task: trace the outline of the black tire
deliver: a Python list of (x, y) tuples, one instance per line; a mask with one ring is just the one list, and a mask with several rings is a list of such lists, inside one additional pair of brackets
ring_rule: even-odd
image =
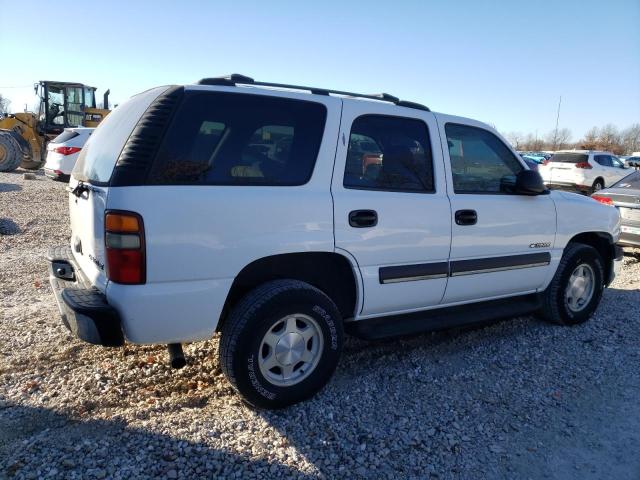
[(9, 172), (15, 170), (20, 164), (22, 160), (22, 156), (20, 153), (19, 147), (14, 139), (6, 133), (0, 132), (0, 172)]
[(595, 180), (592, 187), (592, 192), (596, 192), (605, 188), (604, 180), (600, 178), (599, 178)]
[[(234, 307), (222, 328), (219, 352), (219, 359), (222, 370), (234, 388), (246, 402), (255, 407), (270, 409), (282, 408), (310, 398), (324, 387), (334, 372), (339, 360), (343, 345), (343, 328), (341, 316), (333, 301), (320, 290), (302, 281), (285, 279), (267, 282), (250, 292)], [(311, 317), (318, 325), (322, 339), (322, 346), (316, 366), (298, 383), (288, 386), (276, 385), (262, 374), (259, 364), (261, 352), (261, 343), (266, 334), (284, 318), (294, 314), (301, 314)]]
[[(588, 320), (599, 305), (604, 287), (604, 262), (597, 250), (590, 246), (578, 243), (570, 243), (566, 248), (555, 275), (550, 284), (542, 294), (542, 303), (541, 314), (547, 320), (562, 325), (574, 325), (582, 323)], [(568, 304), (565, 293), (574, 270), (580, 265), (589, 265), (594, 275), (594, 282), (593, 293), (589, 301), (578, 311), (572, 310)]]
[(43, 161), (39, 161), (27, 160), (23, 159), (20, 165), (22, 168), (30, 170), (37, 170), (41, 168), (44, 164), (44, 162)]

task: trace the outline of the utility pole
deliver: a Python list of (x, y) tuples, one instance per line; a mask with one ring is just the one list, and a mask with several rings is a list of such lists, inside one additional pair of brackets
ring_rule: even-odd
[(558, 133), (559, 119), (560, 110), (561, 106), (561, 101), (562, 97), (560, 96), (557, 110), (557, 114), (555, 130), (554, 139), (554, 151), (557, 150), (557, 144), (558, 136), (557, 138)]

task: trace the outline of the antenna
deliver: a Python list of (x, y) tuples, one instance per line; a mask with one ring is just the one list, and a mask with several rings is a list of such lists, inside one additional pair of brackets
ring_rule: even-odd
[(556, 150), (558, 138), (557, 136), (558, 134), (559, 116), (560, 112), (561, 102), (562, 97), (560, 96), (557, 110), (557, 114), (555, 130), (554, 137), (554, 151)]

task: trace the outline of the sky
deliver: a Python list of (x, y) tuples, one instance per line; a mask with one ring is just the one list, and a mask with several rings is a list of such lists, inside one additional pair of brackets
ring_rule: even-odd
[(640, 121), (640, 0), (524, 1), (397, 1), (380, 0), (358, 1), (175, 1), (30, 1), (0, 0), (0, 94), (11, 99), (14, 112), (36, 104), (31, 84), (43, 79), (79, 82), (98, 87), (98, 100), (109, 87), (112, 102), (119, 103), (134, 94), (157, 85), (191, 83), (205, 77), (239, 73), (264, 81), (316, 86), (365, 93), (387, 92), (401, 98), (425, 104), (433, 110), (473, 118), (495, 125), (500, 131), (545, 134), (555, 127), (558, 99), (562, 96), (559, 126), (571, 129), (575, 141), (591, 127), (611, 123), (623, 128)]

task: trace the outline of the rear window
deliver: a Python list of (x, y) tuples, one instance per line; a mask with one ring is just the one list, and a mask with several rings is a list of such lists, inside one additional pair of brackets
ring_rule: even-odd
[(568, 153), (556, 153), (550, 158), (550, 162), (567, 163), (582, 163), (588, 161), (588, 154)]
[(637, 171), (625, 177), (610, 187), (612, 188), (629, 189), (640, 190), (640, 171)]
[(63, 143), (68, 141), (80, 135), (79, 134), (79, 133), (69, 130), (64, 130), (63, 132), (52, 140), (51, 143)]
[(79, 180), (86, 181), (98, 185), (104, 185), (109, 182), (116, 162), (124, 145), (141, 116), (153, 101), (169, 87), (163, 86), (146, 91), (131, 98), (112, 111), (98, 126), (85, 145), (80, 154), (72, 173), (73, 177)]
[(326, 107), (320, 103), (257, 95), (229, 93), (198, 92), (187, 95), (180, 106), (164, 139), (150, 173), (148, 184), (237, 185), (302, 185), (310, 179), (322, 139), (326, 117)]

